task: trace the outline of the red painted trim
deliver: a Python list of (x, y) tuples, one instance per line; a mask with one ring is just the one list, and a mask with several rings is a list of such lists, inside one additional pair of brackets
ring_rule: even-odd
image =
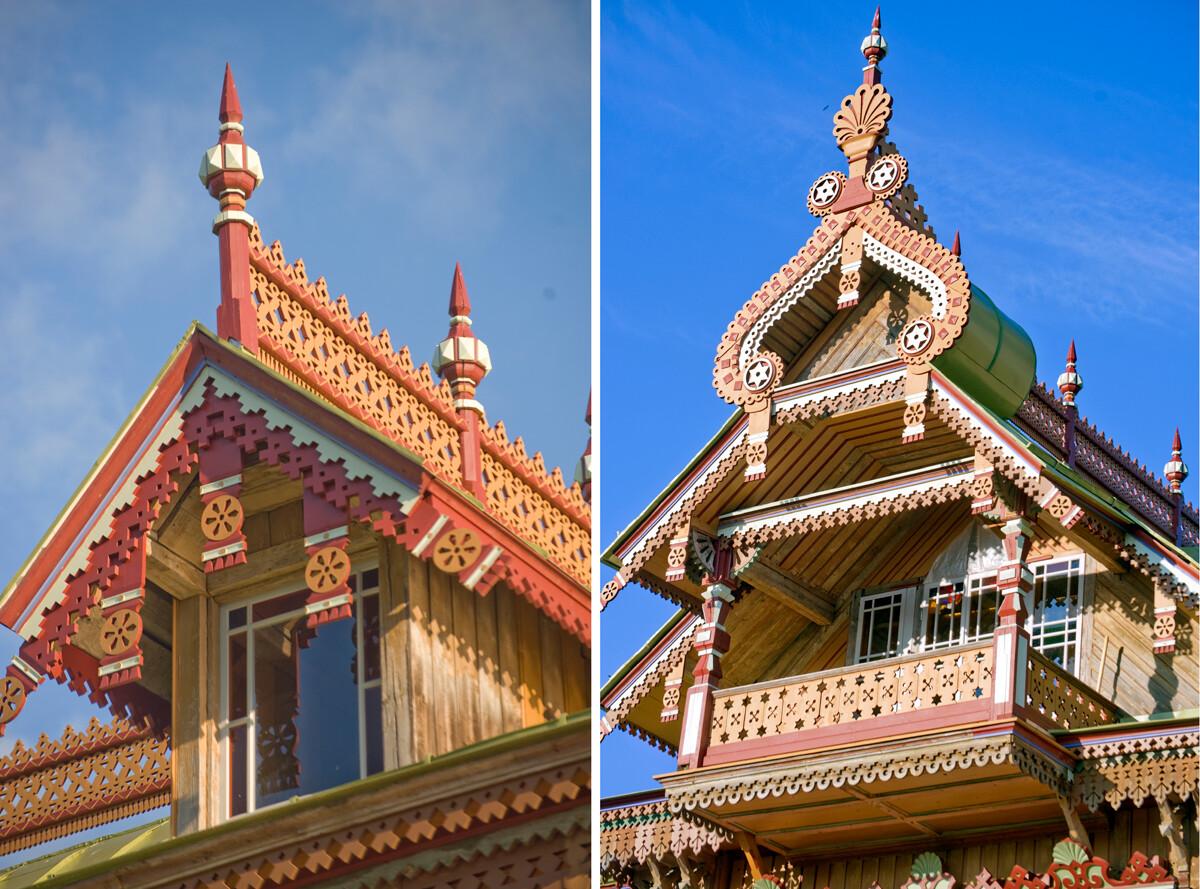
[(143, 405), (131, 419), (129, 425), (109, 447), (107, 459), (99, 466), (69, 507), (53, 536), (32, 560), (8, 598), (0, 607), (0, 622), (11, 628), (16, 626), (27, 611), (37, 590), (41, 588), (52, 571), (64, 561), (71, 549), (96, 520), (98, 512), (125, 478), (132, 464), (141, 456), (145, 442), (156, 436), (165, 423), (165, 417), (178, 399), (185, 382), (201, 361), (197, 330), (164, 371)]

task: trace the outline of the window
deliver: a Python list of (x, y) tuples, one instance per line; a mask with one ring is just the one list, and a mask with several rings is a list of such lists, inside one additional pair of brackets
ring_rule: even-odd
[[(860, 598), (858, 631), (855, 650), (857, 664), (920, 651), (930, 651), (989, 640), (994, 634), (1001, 597), (997, 588), (995, 569), (936, 584), (864, 593)], [(1073, 556), (1030, 564), (1034, 577), (1034, 590), (1027, 606), (1030, 612), (1026, 625), (1034, 648), (1073, 674), (1077, 670), (1082, 590), (1082, 556)]]
[(309, 628), (305, 606), (307, 589), (222, 608), (222, 646), (221, 739), (222, 761), (227, 767), (222, 779), (230, 817), (242, 814), (297, 796), (321, 790), (383, 770), (378, 569), (354, 573), (348, 582), (355, 593), (352, 617)]
[(901, 639), (901, 628), (904, 623), (903, 609), (910, 590), (900, 589), (862, 595), (861, 612), (858, 630), (858, 662), (866, 662), (898, 656), (909, 639)]

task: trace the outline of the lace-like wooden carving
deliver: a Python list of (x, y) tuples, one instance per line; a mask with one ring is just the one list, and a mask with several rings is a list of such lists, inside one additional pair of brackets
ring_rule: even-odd
[(1104, 725), (1114, 722), (1117, 716), (1114, 706), (1074, 677), (1037, 652), (1030, 651), (1026, 684), (1026, 706), (1033, 708), (1057, 728), (1077, 729), (1085, 727)]
[[(448, 383), (434, 380), (427, 363), (416, 367), (406, 346), (394, 352), (386, 329), (374, 335), (366, 313), (353, 317), (344, 294), (331, 302), (323, 277), (309, 283), (302, 259), (288, 265), (278, 242), (266, 247), (256, 226), (250, 237), (251, 277), (258, 312), (259, 359), (283, 376), (326, 399), (420, 456), (431, 473), (458, 487), (462, 484), (459, 420)], [(577, 483), (567, 486), (558, 467), (547, 473), (540, 452), (529, 456), (520, 437), (510, 442), (502, 422), (482, 430), (483, 462), (490, 506), (512, 531), (547, 552), (551, 561), (584, 586), (590, 581), (590, 507)]]
[(820, 673), (768, 688), (722, 690), (715, 695), (710, 747), (716, 747), (742, 740), (797, 733), (834, 725), (865, 723), (875, 717), (903, 714), (992, 697), (993, 650), (991, 646), (925, 655), (921, 657)]
[(168, 804), (171, 784), (168, 739), (153, 736), (147, 728), (135, 728), (120, 719), (103, 726), (94, 716), (85, 732), (79, 732), (68, 725), (61, 738), (52, 742), (44, 733), (32, 749), (17, 742), (9, 756), (0, 760), (0, 855), (19, 850)]

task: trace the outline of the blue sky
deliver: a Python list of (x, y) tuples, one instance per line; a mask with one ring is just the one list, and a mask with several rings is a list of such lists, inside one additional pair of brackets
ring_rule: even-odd
[[(455, 261), (461, 261), (478, 335), (489, 345), (495, 369), (477, 392), (488, 413), (571, 478), (589, 435), (584, 416), (590, 383), (590, 17), (588, 3), (524, 0), (506, 5), (458, 2), (238, 4), (235, 14), (183, 4), (49, 2), (0, 4), (0, 141), (7, 171), (0, 182), (0, 325), (3, 331), (0, 445), (0, 571), (13, 572), (27, 556), (195, 318), (213, 330), (219, 295), (217, 240), (210, 232), (217, 205), (196, 177), (201, 155), (217, 139), (217, 112), (225, 62), (231, 61), (245, 116), (245, 140), (261, 154), (266, 179), (248, 204), (268, 242), (279, 238), (289, 262), (303, 256), (310, 278), (325, 276), (332, 295), (345, 292), (354, 313), (364, 311), (423, 362), (447, 332), (447, 305)], [(37, 691), (2, 743), (85, 723), (89, 710), (73, 694), (50, 683)], [(17, 647), (16, 636), (2, 630), (4, 662)]]
[[(1193, 45), (1197, 32), (1196, 5), (891, 3), (882, 8), (882, 30), (891, 50), (880, 68), (894, 100), (890, 130), (936, 233), (948, 245), (960, 229), (964, 262), (974, 282), (1031, 335), (1038, 354), (1038, 378), (1054, 385), (1074, 336), (1084, 385), (1080, 412), (1160, 475), (1177, 424), (1195, 475), (1185, 483), (1185, 499), (1197, 500), (1198, 384), (1196, 92), (1193, 65), (1179, 62), (1179, 45)], [(805, 194), (818, 175), (846, 166), (831, 134), (833, 112), (861, 81), (860, 41), (869, 31), (874, 5), (701, 2), (658, 6), (604, 1), (601, 5), (601, 542), (605, 547), (702, 447), (733, 410), (711, 389), (711, 366), (719, 338), (741, 304), (803, 244), (818, 222), (806, 211)], [(601, 624), (601, 681), (605, 681), (675, 608), (630, 585), (606, 611)], [(618, 732), (601, 744), (604, 796), (656, 786), (649, 775), (674, 769), (673, 760)]]

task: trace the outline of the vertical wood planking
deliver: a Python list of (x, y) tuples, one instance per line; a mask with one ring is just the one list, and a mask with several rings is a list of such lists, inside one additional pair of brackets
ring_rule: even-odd
[(516, 595), (505, 586), (498, 586), (491, 594), (496, 599), (501, 685), (501, 713), (503, 732), (512, 732), (524, 726), (524, 717), (518, 620), (518, 601)]
[(565, 697), (563, 667), (562, 634), (556, 624), (540, 612), (538, 618), (542, 670), (541, 679), (542, 694), (547, 719), (556, 718), (564, 713), (563, 706)]
[(456, 678), (457, 694), (451, 707), (457, 724), (459, 746), (474, 743), (482, 739), (480, 732), (480, 693), (478, 669), (478, 653), (476, 645), (476, 611), (479, 595), (465, 587), (453, 576), (443, 575), (449, 587), (452, 603), (454, 632), (457, 644), (454, 671)]
[(410, 685), (412, 678), (409, 647), (410, 637), (415, 628), (408, 600), (409, 556), (405, 550), (391, 542), (380, 543), (381, 658), (384, 749), (384, 768), (389, 770), (412, 763), (416, 758), (413, 729), (413, 705)]
[(520, 665), (522, 713), (522, 726), (527, 727), (546, 722), (545, 707), (540, 686), (542, 675), (541, 654), (539, 649), (540, 637), (539, 618), (541, 613), (523, 598), (517, 601), (518, 632)]
[(462, 746), (461, 733), (456, 708), (458, 704), (456, 670), (458, 662), (458, 640), (454, 633), (452, 596), (447, 575), (426, 563), (425, 567), (429, 585), (433, 657), (432, 664), (433, 708), (436, 730), (436, 752), (441, 755)]
[(502, 672), (500, 666), (499, 641), (497, 622), (497, 607), (498, 591), (493, 591), (478, 600), (476, 606), (477, 673), (480, 698), (480, 734), (483, 739), (495, 737), (503, 732), (502, 698), (504, 694)]
[(206, 692), (208, 671), (206, 667), (207, 645), (205, 597), (198, 596), (175, 601), (173, 627), (172, 752), (171, 757), (172, 779), (172, 833), (178, 835), (202, 828), (202, 808), (205, 786), (208, 782), (205, 768), (204, 717), (207, 709)]
[(437, 752), (437, 740), (433, 709), (434, 686), (432, 674), (434, 667), (432, 620), (428, 571), (426, 563), (417, 558), (406, 559), (409, 614), (410, 619), (408, 664), (409, 668), (414, 759), (418, 760)]
[(563, 668), (565, 688), (564, 710), (568, 713), (575, 713), (587, 708), (589, 703), (590, 672), (584, 646), (572, 636), (562, 634), (563, 660)]

